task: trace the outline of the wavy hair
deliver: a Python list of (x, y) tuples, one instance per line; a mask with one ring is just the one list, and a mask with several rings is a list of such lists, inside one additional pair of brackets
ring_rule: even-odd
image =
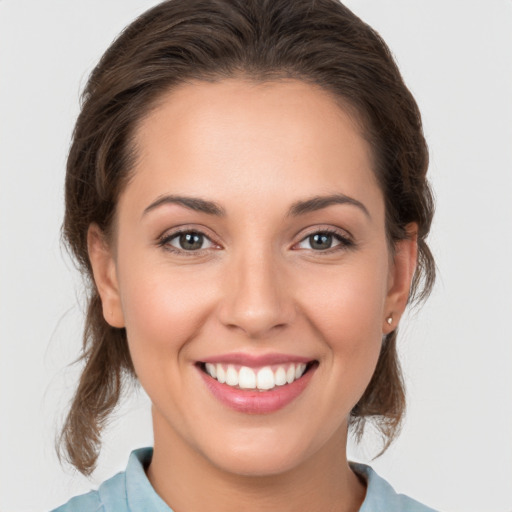
[[(125, 330), (110, 327), (103, 317), (100, 298), (93, 279), (87, 246), (87, 230), (95, 222), (107, 235), (111, 230), (118, 198), (129, 179), (134, 160), (133, 134), (140, 121), (157, 104), (160, 97), (174, 87), (192, 80), (217, 81), (232, 77), (242, 77), (259, 82), (292, 78), (320, 86), (356, 112), (373, 152), (374, 170), (385, 199), (387, 233), (390, 246), (407, 236), (405, 226), (417, 222), (419, 258), (410, 299), (424, 299), (431, 290), (435, 276), (434, 260), (426, 242), (433, 215), (433, 199), (427, 180), (428, 154), (418, 107), (402, 78), (388, 47), (377, 33), (337, 0), (168, 0), (147, 11), (126, 28), (107, 50), (91, 74), (84, 90), (67, 163), (63, 237), (87, 282), (88, 304), (81, 359), (84, 364), (80, 379), (59, 439), (60, 453), (82, 473), (89, 474), (94, 469), (101, 446), (101, 432), (109, 415), (118, 403), (127, 380), (136, 379), (128, 348)], [(405, 408), (405, 392), (396, 350), (397, 330), (385, 337), (375, 372), (364, 394), (351, 412), (350, 425), (357, 438), (362, 435), (367, 421), (371, 420), (382, 433), (385, 449), (397, 434)]]

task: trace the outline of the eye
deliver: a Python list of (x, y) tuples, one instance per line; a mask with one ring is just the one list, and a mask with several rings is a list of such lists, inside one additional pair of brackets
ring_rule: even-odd
[(197, 252), (214, 247), (214, 243), (204, 234), (197, 231), (190, 230), (188, 231), (182, 231), (166, 236), (160, 241), (160, 245), (164, 246), (170, 250), (178, 252)]
[(351, 247), (353, 245), (352, 241), (336, 232), (325, 230), (313, 233), (304, 238), (297, 246), (300, 249), (307, 249), (317, 251), (326, 251), (338, 247), (339, 249)]

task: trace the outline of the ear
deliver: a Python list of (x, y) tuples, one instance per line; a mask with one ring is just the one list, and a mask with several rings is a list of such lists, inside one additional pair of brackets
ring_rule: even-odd
[(417, 223), (411, 223), (406, 226), (407, 238), (396, 243), (394, 257), (390, 264), (390, 269), (385, 309), (385, 316), (383, 324), (383, 333), (388, 334), (396, 328), (401, 317), (406, 307), (417, 262)]
[(121, 328), (125, 326), (124, 317), (122, 310), (118, 284), (116, 264), (112, 250), (108, 243), (102, 230), (95, 224), (90, 224), (88, 231), (87, 238), (89, 259), (92, 267), (94, 280), (101, 299), (104, 318), (108, 324), (114, 327)]

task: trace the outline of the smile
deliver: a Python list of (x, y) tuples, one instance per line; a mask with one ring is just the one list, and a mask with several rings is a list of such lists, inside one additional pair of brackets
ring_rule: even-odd
[(306, 388), (319, 365), (319, 361), (298, 357), (279, 355), (272, 355), (260, 357), (249, 357), (244, 355), (233, 354), (215, 359), (199, 362), (196, 366), (208, 390), (222, 404), (238, 412), (253, 414), (262, 414), (271, 413), (283, 408), (299, 397)]
[(243, 390), (251, 390), (268, 391), (273, 389), (277, 386), (283, 386), (289, 384), (302, 377), (306, 370), (308, 365), (305, 363), (292, 363), (284, 365), (265, 366), (260, 368), (253, 368), (246, 366), (237, 366), (230, 364), (227, 365), (219, 363), (204, 363), (204, 370), (207, 374), (221, 383), (236, 388)]

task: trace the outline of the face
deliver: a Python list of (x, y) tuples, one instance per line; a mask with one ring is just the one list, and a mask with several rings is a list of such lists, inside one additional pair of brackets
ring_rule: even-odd
[(205, 463), (232, 473), (251, 475), (276, 474), (304, 464), (318, 456), (344, 451), (348, 415), (363, 393), (375, 369), (384, 334), (392, 329), (385, 320), (392, 313), (395, 322), (404, 308), (414, 264), (414, 244), (407, 242), (391, 257), (386, 239), (384, 201), (372, 170), (371, 152), (355, 120), (324, 91), (298, 81), (258, 84), (234, 79), (215, 83), (190, 83), (169, 93), (141, 123), (136, 134), (138, 157), (133, 178), (119, 198), (115, 239), (106, 248), (94, 226), (89, 233), (90, 254), (107, 322), (126, 329), (130, 351), (138, 378), (153, 402), (156, 455), (159, 446), (183, 447)]

